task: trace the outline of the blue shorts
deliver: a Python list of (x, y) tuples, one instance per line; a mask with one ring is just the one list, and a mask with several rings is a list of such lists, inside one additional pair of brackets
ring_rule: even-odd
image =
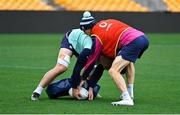
[(122, 58), (131, 62), (134, 62), (138, 59), (136, 58), (140, 58), (144, 52), (148, 47), (149, 46), (149, 42), (147, 38), (145, 37), (147, 36), (142, 35), (123, 47), (121, 49), (118, 53), (118, 56), (122, 56)]
[(65, 48), (71, 50), (75, 56), (76, 56), (80, 55), (77, 53), (69, 42), (68, 39), (68, 37), (71, 31), (68, 31), (64, 36), (60, 44), (60, 48)]
[(71, 32), (67, 32), (64, 36), (60, 44), (60, 48), (65, 48), (71, 50), (72, 50), (72, 46), (71, 45), (68, 41), (68, 37), (70, 33)]

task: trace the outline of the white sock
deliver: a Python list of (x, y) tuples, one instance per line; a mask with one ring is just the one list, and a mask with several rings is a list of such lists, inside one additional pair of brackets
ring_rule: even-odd
[(128, 92), (129, 91), (126, 91), (122, 93), (122, 99), (126, 99), (124, 100), (128, 99), (128, 100), (132, 98), (130, 96)]
[(127, 89), (129, 94), (131, 98), (134, 98), (133, 85), (134, 84), (128, 84), (128, 88)]
[(42, 86), (38, 85), (38, 87), (33, 91), (39, 94), (41, 94), (44, 88)]

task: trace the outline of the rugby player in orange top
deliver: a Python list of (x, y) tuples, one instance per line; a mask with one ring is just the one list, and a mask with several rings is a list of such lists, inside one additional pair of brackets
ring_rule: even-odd
[[(133, 88), (135, 72), (134, 64), (137, 59), (141, 57), (145, 50), (148, 48), (149, 44), (148, 40), (144, 33), (122, 22), (113, 19), (103, 20), (96, 23), (94, 18), (89, 11), (84, 12), (84, 13), (80, 23), (80, 28), (87, 34), (95, 37), (95, 41), (96, 45), (94, 53), (90, 56), (86, 64), (84, 74), (82, 75), (84, 78), (88, 76), (95, 63), (98, 59), (100, 55), (101, 54), (102, 54), (110, 58), (114, 59), (111, 68), (109, 69), (109, 73), (121, 93), (120, 100), (115, 102), (110, 103), (113, 105), (126, 105), (133, 106), (134, 104), (133, 97), (134, 99)], [(125, 68), (129, 69), (128, 76), (128, 82), (127, 87), (123, 76), (119, 73)], [(91, 93), (91, 87), (89, 90), (89, 100), (93, 99), (93, 93)]]

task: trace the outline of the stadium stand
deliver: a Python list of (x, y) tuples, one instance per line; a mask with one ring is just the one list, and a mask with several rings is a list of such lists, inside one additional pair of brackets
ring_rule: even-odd
[(165, 0), (163, 1), (167, 4), (168, 8), (168, 11), (175, 12), (180, 12), (180, 0)]
[(92, 11), (111, 11), (132, 12), (162, 12), (166, 11), (175, 12), (180, 12), (180, 0), (0, 0), (0, 10), (22, 10), (44, 11), (83, 11), (87, 10)]
[(148, 10), (148, 8), (144, 7), (132, 0), (54, 0), (55, 3), (62, 6), (63, 7), (64, 7), (69, 11), (80, 11), (84, 10), (95, 11), (132, 11), (147, 12)]
[(133, 0), (135, 1), (145, 7), (146, 7), (151, 11), (167, 11), (167, 6), (163, 0)]
[(39, 0), (0, 0), (0, 10), (39, 10), (37, 11), (42, 10), (46, 10), (50, 11), (55, 9), (54, 8), (46, 3), (46, 2)]

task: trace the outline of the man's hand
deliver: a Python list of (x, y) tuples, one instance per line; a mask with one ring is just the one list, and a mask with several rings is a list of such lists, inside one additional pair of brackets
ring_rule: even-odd
[(79, 100), (81, 98), (80, 89), (81, 88), (72, 88), (72, 92), (73, 96), (74, 97)]
[(89, 87), (88, 96), (88, 100), (91, 100), (89, 101), (93, 100), (94, 97), (93, 92), (93, 88)]

